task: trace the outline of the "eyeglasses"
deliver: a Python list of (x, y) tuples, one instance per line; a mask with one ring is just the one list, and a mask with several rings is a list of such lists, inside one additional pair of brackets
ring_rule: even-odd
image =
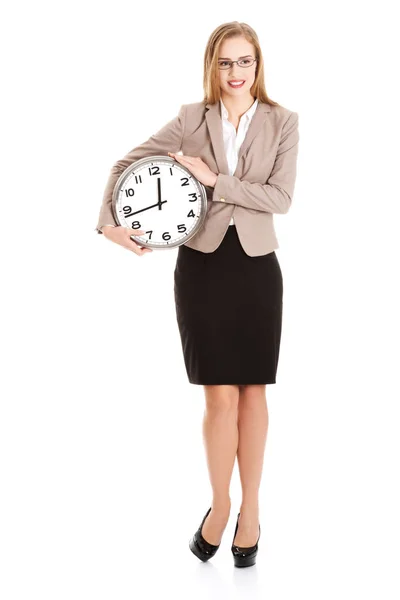
[(241, 59), (237, 61), (229, 61), (227, 60), (218, 62), (218, 67), (223, 70), (228, 69), (232, 67), (233, 63), (237, 63), (239, 67), (247, 68), (253, 65), (256, 60), (258, 59), (250, 58), (244, 58), (246, 59)]

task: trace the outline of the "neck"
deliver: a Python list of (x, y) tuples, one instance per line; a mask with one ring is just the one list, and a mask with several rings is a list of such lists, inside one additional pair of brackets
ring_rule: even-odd
[(255, 98), (250, 94), (243, 97), (241, 96), (234, 97), (223, 93), (221, 95), (222, 101), (224, 105), (228, 111), (229, 115), (242, 115), (251, 107), (255, 100)]

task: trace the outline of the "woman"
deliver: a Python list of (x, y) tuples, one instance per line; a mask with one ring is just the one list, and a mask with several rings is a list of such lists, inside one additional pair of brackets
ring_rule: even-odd
[[(205, 402), (203, 432), (212, 493), (212, 504), (189, 543), (191, 551), (204, 562), (216, 554), (230, 514), (230, 482), (237, 455), (242, 491), (242, 499), (231, 548), (235, 565), (241, 568), (255, 564), (260, 534), (258, 498), (268, 425), (268, 415), (265, 386), (276, 382), (281, 333), (283, 286), (282, 273), (274, 249), (278, 248), (272, 221), (273, 213), (285, 213), (290, 206), (295, 184), (298, 143), (298, 115), (268, 98), (264, 85), (262, 53), (256, 33), (249, 25), (235, 21), (218, 26), (208, 40), (204, 60), (204, 81), (205, 99), (201, 102), (182, 106), (178, 116), (144, 143), (135, 148), (114, 166), (105, 191), (97, 229), (107, 237), (140, 255), (152, 249), (139, 247), (130, 237), (132, 230), (117, 225), (110, 208), (113, 188), (121, 172), (134, 161), (145, 156), (167, 153), (190, 171), (207, 188), (207, 217), (201, 231), (179, 248), (174, 275), (176, 312), (186, 370), (190, 382), (204, 386)], [(135, 236), (144, 231), (135, 230)]]

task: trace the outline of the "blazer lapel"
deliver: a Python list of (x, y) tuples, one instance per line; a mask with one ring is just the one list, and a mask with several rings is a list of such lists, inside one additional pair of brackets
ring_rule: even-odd
[[(215, 104), (206, 103), (207, 110), (205, 114), (206, 121), (217, 165), (220, 173), (229, 175), (229, 169), (226, 157), (223, 138), (223, 133), (222, 120), (220, 110), (220, 103), (218, 100)], [(237, 167), (233, 175), (238, 176), (242, 163), (240, 159), (243, 154), (249, 147), (254, 139), (261, 130), (264, 123), (271, 108), (267, 103), (262, 103), (259, 101), (242, 144), (239, 150)]]

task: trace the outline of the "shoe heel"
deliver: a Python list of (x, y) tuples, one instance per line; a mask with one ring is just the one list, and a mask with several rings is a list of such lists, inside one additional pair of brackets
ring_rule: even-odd
[(233, 542), (236, 536), (238, 525), (240, 513), (239, 512), (237, 519), (236, 526), (233, 538), (231, 549), (233, 556), (234, 562), (234, 566), (239, 567), (246, 567), (253, 566), (256, 562), (256, 557), (258, 553), (258, 544), (260, 537), (261, 530), (259, 525), (259, 534), (258, 539), (255, 545), (250, 547), (239, 547), (234, 545)]
[(256, 563), (256, 559), (257, 553), (253, 554), (255, 555), (249, 556), (240, 556), (234, 555), (234, 566), (239, 567), (247, 567), (252, 566)]
[(205, 540), (201, 533), (202, 527), (207, 517), (210, 512), (212, 507), (210, 507), (204, 517), (198, 529), (192, 537), (189, 542), (189, 547), (193, 554), (194, 554), (201, 560), (205, 562), (214, 556), (220, 546), (211, 544)]

